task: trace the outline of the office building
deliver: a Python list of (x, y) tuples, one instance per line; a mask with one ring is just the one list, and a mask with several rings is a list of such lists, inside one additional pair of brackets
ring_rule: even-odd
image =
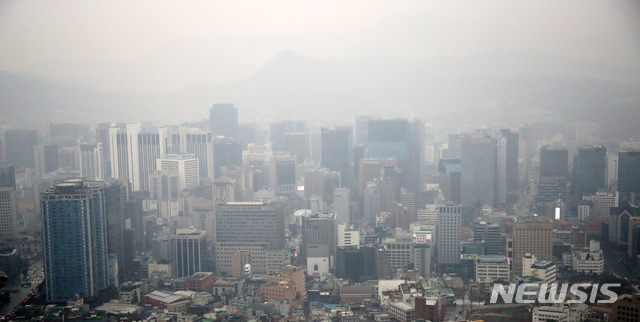
[(305, 197), (310, 198), (308, 197), (314, 196), (323, 197), (324, 193), (324, 185), (325, 177), (328, 172), (326, 168), (315, 168), (304, 171), (304, 185)]
[(160, 140), (158, 132), (143, 130), (140, 123), (131, 123), (125, 125), (109, 127), (109, 138), (111, 161), (111, 174), (113, 178), (122, 179), (127, 179), (131, 185), (133, 191), (148, 190), (149, 175), (156, 170), (156, 161), (160, 154)]
[(620, 152), (618, 156), (617, 181), (617, 188), (620, 195), (620, 199), (635, 203), (635, 199), (640, 201), (640, 151), (633, 151), (631, 152)]
[(380, 190), (375, 183), (369, 182), (366, 186), (364, 190), (363, 197), (363, 214), (365, 218), (369, 225), (376, 226), (376, 219), (381, 211), (381, 194)]
[(336, 276), (342, 278), (347, 278), (352, 280), (355, 282), (364, 282), (364, 281), (377, 279), (376, 270), (376, 249), (370, 245), (368, 246), (346, 246), (337, 248), (336, 269)]
[(70, 179), (56, 185), (41, 195), (43, 224), (44, 260), (45, 271), (46, 295), (48, 301), (59, 301), (73, 298), (76, 294), (84, 298), (89, 298), (95, 296), (99, 290), (108, 286), (107, 222), (105, 207), (105, 198), (104, 189), (100, 184), (84, 181), (80, 179)]
[(582, 195), (582, 200), (588, 202), (591, 206), (589, 213), (591, 215), (593, 215), (600, 220), (605, 221), (609, 218), (610, 212), (610, 208), (614, 207), (618, 207), (618, 192), (609, 193), (607, 192), (597, 192), (594, 194)]
[(179, 191), (194, 188), (198, 186), (200, 181), (199, 175), (198, 160), (194, 154), (167, 154), (165, 155), (161, 155), (157, 160), (156, 168), (159, 170), (165, 170), (178, 172), (179, 177)]
[(484, 221), (475, 223), (474, 228), (474, 243), (483, 243), (485, 246), (485, 255), (499, 255), (503, 254), (503, 248), (501, 245), (501, 233), (500, 226), (496, 224), (490, 224)]
[[(254, 271), (266, 273), (266, 251), (271, 250), (282, 250), (285, 246), (284, 215), (283, 205), (279, 203), (251, 202), (228, 202), (217, 205), (215, 210), (216, 248), (216, 269), (218, 273), (225, 272), (230, 273), (232, 256), (235, 251), (248, 250), (252, 252), (252, 264)], [(257, 263), (262, 260), (261, 264)]]
[(149, 199), (154, 202), (158, 211), (158, 216), (162, 218), (170, 218), (174, 216), (178, 216), (180, 211), (180, 202), (179, 198), (180, 194), (180, 177), (178, 172), (167, 170), (161, 170), (153, 173), (149, 176)]
[(105, 171), (105, 167), (102, 144), (103, 143), (99, 143), (87, 144), (78, 144), (78, 153), (80, 176), (89, 179), (102, 180), (106, 179)]
[(284, 121), (280, 121), (271, 123), (270, 128), (270, 138), (272, 146), (272, 150), (278, 152), (286, 151), (285, 148), (285, 138), (287, 133), (294, 133), (307, 132), (306, 123), (302, 121), (282, 120)]
[(355, 136), (355, 144), (366, 146), (368, 142), (368, 137), (369, 121), (377, 119), (375, 116), (365, 115), (359, 115), (361, 116), (356, 116), (355, 121), (355, 130), (354, 128)]
[(176, 275), (179, 277), (183, 277), (190, 276), (196, 273), (206, 271), (208, 259), (208, 252), (206, 232), (194, 229), (178, 229), (176, 232), (176, 262)]
[[(310, 275), (314, 271), (319, 271), (319, 273), (325, 273), (335, 268), (336, 243), (338, 239), (336, 217), (336, 213), (314, 213), (302, 216), (301, 247), (301, 258), (306, 264)], [(321, 268), (326, 265), (326, 271), (323, 272)], [(319, 266), (319, 270), (314, 268)]]
[(611, 321), (636, 321), (640, 320), (640, 294), (636, 293), (637, 294), (626, 294), (622, 295), (613, 303), (609, 305), (612, 310), (611, 317)]
[(360, 230), (356, 229), (350, 228), (350, 226), (343, 222), (338, 222), (337, 227), (337, 247), (352, 246), (356, 246), (360, 245)]
[(12, 165), (0, 165), (0, 187), (16, 187), (15, 171), (15, 167)]
[(600, 146), (583, 146), (579, 147), (578, 152), (574, 157), (573, 168), (573, 183), (571, 188), (575, 203), (581, 199), (584, 194), (594, 194), (602, 189), (606, 189), (606, 147), (602, 145)]
[(540, 171), (540, 177), (551, 176), (568, 176), (568, 151), (566, 147), (548, 146), (548, 145), (540, 148), (540, 159), (539, 163)]
[(336, 221), (346, 223), (347, 226), (351, 225), (351, 211), (349, 195), (350, 195), (350, 189), (346, 188), (336, 188), (333, 194), (334, 210), (336, 214)]
[(210, 129), (213, 136), (220, 136), (238, 138), (238, 114), (237, 110), (233, 104), (213, 104), (213, 106), (210, 110)]
[(460, 262), (461, 246), (461, 206), (445, 205), (439, 207), (438, 214), (437, 239), (437, 262), (442, 265), (457, 264)]
[(497, 141), (497, 160), (496, 193), (496, 197), (498, 204), (505, 204), (507, 200), (507, 194), (511, 194), (517, 192), (518, 188), (518, 133), (511, 132), (509, 129), (501, 129), (499, 137)]
[(512, 265), (513, 273), (519, 276), (522, 272), (522, 262), (525, 254), (529, 253), (533, 255), (539, 260), (552, 260), (553, 242), (553, 224), (550, 219), (524, 218), (514, 221), (513, 228), (513, 237), (514, 243), (513, 248), (514, 256), (514, 260)]
[(481, 205), (494, 206), (496, 199), (496, 139), (488, 136), (469, 135), (462, 138), (461, 149), (461, 201), (463, 207), (471, 208), (475, 207), (479, 202)]
[(541, 283), (551, 284), (555, 283), (557, 279), (557, 266), (549, 260), (538, 260), (535, 255), (528, 253), (523, 257), (522, 268), (522, 277), (532, 277), (538, 279)]
[(38, 139), (37, 132), (33, 130), (17, 129), (6, 130), (4, 134), (4, 140), (6, 160), (7, 164), (12, 164), (17, 167), (26, 168), (35, 168), (34, 148), (38, 143)]
[(58, 169), (60, 165), (59, 161), (60, 161), (58, 148), (58, 144), (46, 144), (42, 145), (35, 145), (34, 150), (35, 175), (38, 177), (44, 176), (46, 174)]
[(411, 233), (400, 232), (396, 232), (394, 237), (385, 237), (382, 241), (382, 246), (385, 252), (384, 263), (385, 267), (384, 270), (388, 276), (390, 274), (395, 274), (396, 270), (403, 268), (414, 261), (413, 245), (414, 247), (413, 236)]
[(477, 283), (491, 283), (497, 281), (509, 281), (510, 277), (510, 262), (508, 258), (504, 256), (494, 255), (481, 255), (477, 257), (475, 265), (475, 279)]
[(297, 191), (297, 187), (296, 183), (297, 177), (297, 165), (295, 156), (289, 155), (275, 155), (271, 158), (270, 165), (270, 175), (271, 189), (278, 195), (294, 195)]
[(161, 140), (161, 154), (193, 154), (198, 160), (198, 167), (200, 180), (207, 178), (211, 180), (215, 179), (214, 174), (214, 138), (209, 130), (196, 129), (185, 126), (177, 127), (164, 127), (159, 129)]
[(352, 133), (351, 128), (342, 128), (338, 127), (334, 130), (323, 128), (321, 130), (321, 166), (333, 171), (339, 171), (342, 180), (341, 187), (351, 187), (353, 179), (352, 171), (353, 167), (352, 162), (353, 158), (352, 151)]
[(302, 163), (306, 160), (310, 158), (310, 147), (309, 134), (305, 132), (291, 132), (291, 133), (285, 133), (284, 150), (289, 152), (296, 157), (298, 163)]
[(213, 157), (214, 177), (216, 178), (221, 176), (222, 171), (222, 167), (238, 166), (243, 164), (243, 155), (241, 143), (234, 138), (224, 137), (215, 137), (213, 144)]
[(575, 250), (572, 253), (572, 259), (571, 266), (574, 271), (578, 273), (599, 275), (604, 274), (604, 258), (602, 249), (600, 247), (600, 242), (594, 240), (590, 240), (589, 246), (587, 249)]
[(392, 176), (398, 164), (396, 159), (392, 158), (381, 158), (375, 159), (369, 158), (365, 158), (360, 160), (359, 169), (359, 173), (358, 192), (361, 196), (368, 182), (372, 181), (376, 178), (384, 178), (390, 176)]
[(17, 197), (15, 189), (13, 186), (0, 186), (0, 240), (15, 237), (17, 234)]

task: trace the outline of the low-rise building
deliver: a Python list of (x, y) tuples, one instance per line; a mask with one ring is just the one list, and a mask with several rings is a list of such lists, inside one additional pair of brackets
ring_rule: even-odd
[(402, 301), (395, 301), (390, 303), (388, 307), (388, 312), (397, 320), (402, 322), (406, 322), (414, 320), (415, 314), (415, 306), (410, 304), (406, 301), (400, 300)]
[(588, 306), (585, 304), (565, 305), (555, 306), (539, 306), (534, 308), (532, 314), (532, 322), (560, 321), (573, 322), (577, 322), (586, 321), (588, 316)]
[(603, 253), (600, 247), (600, 243), (594, 239), (590, 241), (589, 249), (583, 250), (574, 250), (572, 254), (572, 261), (571, 265), (574, 271), (581, 273), (588, 274), (604, 274), (604, 258)]
[(189, 306), (190, 298), (185, 296), (179, 295), (173, 293), (161, 291), (156, 290), (144, 296), (144, 303), (149, 304), (153, 306), (164, 308), (171, 312), (186, 312)]
[(119, 290), (119, 302), (126, 304), (133, 304), (137, 303), (141, 301), (142, 283), (138, 282), (133, 283), (131, 282), (126, 282), (121, 284)]
[(504, 256), (494, 255), (482, 255), (477, 257), (475, 268), (476, 282), (481, 283), (490, 283), (494, 281), (501, 280), (508, 281), (510, 277), (510, 262), (508, 258)]
[(198, 272), (190, 276), (185, 279), (185, 289), (190, 291), (201, 292), (212, 292), (213, 288), (213, 284), (215, 283), (214, 274), (211, 272)]

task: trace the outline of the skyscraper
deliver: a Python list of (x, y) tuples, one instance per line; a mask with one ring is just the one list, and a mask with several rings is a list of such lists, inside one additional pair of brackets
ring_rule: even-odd
[(28, 168), (35, 168), (34, 148), (38, 143), (38, 139), (36, 131), (32, 130), (18, 129), (10, 130), (5, 131), (5, 150), (7, 163), (12, 164), (17, 167)]
[(238, 138), (238, 114), (237, 110), (233, 104), (213, 104), (213, 106), (210, 110), (210, 128), (213, 136), (221, 136)]
[(341, 178), (343, 187), (351, 187), (353, 177), (351, 171), (353, 167), (351, 163), (353, 159), (351, 145), (352, 147), (352, 131), (348, 128), (337, 128), (334, 130), (323, 128), (321, 130), (321, 163), (323, 167), (333, 171), (339, 171)]
[(296, 156), (298, 163), (302, 163), (306, 160), (310, 158), (310, 147), (309, 134), (305, 132), (291, 132), (291, 133), (285, 133), (284, 150), (289, 151), (292, 155)]
[(436, 232), (437, 238), (437, 258), (439, 264), (457, 264), (460, 262), (461, 246), (461, 206), (447, 205), (439, 206), (438, 217), (438, 224)]
[(349, 198), (350, 190), (347, 188), (338, 188), (334, 190), (333, 198), (334, 200), (334, 210), (336, 213), (336, 218), (337, 222), (341, 222), (346, 224), (347, 226), (351, 226), (351, 221), (350, 202)]
[(461, 181), (462, 189), (461, 191), (462, 207), (473, 208), (478, 202), (482, 205), (494, 205), (496, 198), (496, 139), (488, 136), (471, 135), (463, 137), (461, 145)]
[[(619, 193), (620, 200), (626, 200), (630, 202), (634, 199), (640, 202), (640, 151), (631, 151), (627, 152), (620, 152), (618, 160), (618, 179), (617, 186)], [(631, 198), (633, 194), (634, 198)]]
[(219, 136), (214, 138), (214, 152), (213, 157), (214, 177), (216, 178), (221, 176), (222, 167), (226, 166), (241, 165), (243, 164), (242, 155), (242, 148), (240, 142), (232, 138)]
[(105, 209), (105, 201), (104, 188), (99, 184), (78, 179), (70, 179), (56, 185), (41, 195), (42, 210), (46, 293), (48, 301), (68, 300), (77, 294), (82, 297), (89, 298), (95, 296), (99, 290), (108, 286), (107, 220)]
[(158, 131), (151, 131), (143, 130), (140, 123), (127, 124), (123, 127), (111, 127), (109, 130), (109, 138), (111, 161), (111, 174), (113, 178), (126, 179), (130, 182), (133, 191), (148, 190), (149, 174), (156, 170), (156, 160), (160, 154), (160, 140)]
[(603, 144), (599, 146), (580, 146), (577, 154), (574, 158), (574, 168), (573, 183), (571, 187), (574, 197), (573, 201), (576, 202), (581, 199), (584, 194), (594, 194), (600, 190), (606, 188), (606, 148)]
[(78, 156), (80, 167), (80, 173), (81, 177), (89, 179), (105, 179), (106, 177), (104, 171), (105, 167), (103, 154), (102, 143), (98, 142), (99, 143), (85, 144), (78, 144)]
[(40, 177), (59, 168), (59, 159), (58, 144), (45, 144), (43, 145), (36, 145), (34, 148), (35, 175)]
[(540, 150), (540, 172), (539, 176), (537, 202), (539, 212), (543, 213), (546, 206), (550, 203), (559, 200), (565, 203), (569, 203), (570, 185), (568, 167), (568, 151), (566, 147), (561, 147), (543, 146)]
[(518, 189), (518, 172), (519, 140), (519, 134), (516, 132), (512, 132), (508, 129), (501, 129), (498, 141), (498, 150), (497, 167), (498, 176), (497, 180), (498, 194), (498, 198), (500, 203), (506, 202), (502, 195), (502, 190), (506, 196), (506, 194), (515, 193)]
[(479, 222), (476, 222), (474, 226), (474, 243), (485, 243), (485, 255), (498, 255), (503, 254), (501, 243), (501, 237), (500, 226), (496, 224), (489, 224), (483, 221)]

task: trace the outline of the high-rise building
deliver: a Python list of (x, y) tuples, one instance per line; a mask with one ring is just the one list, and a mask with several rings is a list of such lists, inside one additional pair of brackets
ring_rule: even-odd
[(252, 252), (252, 270), (257, 273), (266, 274), (267, 265), (266, 254), (269, 250), (282, 250), (285, 246), (284, 215), (284, 209), (282, 204), (278, 203), (250, 202), (228, 202), (217, 205), (215, 210), (216, 232), (215, 255), (216, 271), (219, 273), (224, 272), (231, 273), (232, 255), (235, 251), (248, 250)]
[(588, 214), (593, 215), (600, 220), (605, 221), (609, 218), (610, 214), (610, 208), (614, 207), (618, 207), (619, 201), (619, 196), (618, 192), (609, 193), (607, 192), (597, 192), (594, 194), (583, 195), (582, 200), (589, 202), (592, 205)]
[(447, 205), (439, 207), (438, 215), (437, 238), (437, 258), (439, 264), (457, 264), (460, 262), (461, 248), (461, 206)]
[(210, 110), (210, 128), (213, 136), (220, 136), (238, 138), (238, 114), (237, 110), (233, 104), (213, 104), (213, 106)]
[(34, 150), (35, 175), (39, 177), (43, 176), (47, 173), (51, 172), (59, 168), (59, 160), (58, 144), (45, 144), (43, 145), (35, 145)]
[(497, 201), (500, 205), (506, 203), (506, 195), (517, 192), (518, 188), (518, 153), (519, 137), (518, 133), (512, 132), (508, 129), (501, 129), (497, 144)]
[(503, 254), (503, 247), (501, 247), (501, 235), (500, 226), (496, 224), (489, 224), (485, 221), (481, 221), (474, 224), (474, 243), (484, 243), (485, 247), (485, 255), (499, 255)]
[(621, 200), (626, 200), (630, 202), (638, 200), (640, 202), (640, 151), (631, 151), (627, 152), (620, 152), (618, 157), (617, 182), (617, 188), (619, 192)]
[(369, 121), (377, 119), (375, 116), (365, 115), (356, 116), (355, 123), (355, 144), (367, 145), (368, 141), (368, 137)]
[(421, 121), (414, 120), (409, 122), (407, 147), (408, 145), (407, 156), (407, 163), (404, 175), (404, 187), (412, 191), (417, 191), (423, 188), (425, 182), (424, 178), (425, 168), (425, 138), (424, 123)]
[(335, 265), (335, 259), (337, 239), (337, 225), (335, 213), (314, 213), (302, 217), (302, 229), (301, 252), (302, 260), (306, 262), (309, 272), (316, 265), (321, 265), (321, 263), (326, 263), (328, 269), (334, 269)]
[(571, 186), (572, 193), (574, 197), (573, 201), (577, 203), (585, 194), (594, 194), (601, 189), (606, 189), (606, 147), (602, 145), (598, 146), (580, 146), (577, 154), (574, 158), (573, 166), (573, 183)]
[(334, 200), (334, 210), (336, 213), (336, 221), (346, 223), (346, 225), (351, 225), (351, 219), (350, 202), (349, 198), (350, 190), (347, 188), (338, 188), (334, 190), (333, 198)]
[(538, 184), (538, 193), (537, 197), (538, 211), (543, 213), (545, 208), (550, 204), (559, 200), (564, 203), (569, 203), (570, 186), (571, 186), (568, 174), (568, 151), (566, 147), (543, 146), (540, 150), (540, 172)]
[(98, 142), (99, 143), (85, 144), (78, 144), (78, 156), (80, 168), (80, 173), (81, 177), (89, 179), (96, 179), (101, 180), (106, 178), (104, 170), (105, 169), (104, 162), (102, 143)]
[(12, 165), (0, 165), (0, 187), (16, 187), (15, 171), (15, 167)]
[(271, 159), (270, 163), (271, 173), (270, 177), (271, 185), (271, 189), (278, 195), (291, 195), (296, 193), (297, 189), (296, 181), (297, 179), (297, 168), (296, 157), (291, 155), (274, 155)]
[(25, 168), (35, 168), (34, 148), (38, 143), (38, 139), (37, 132), (33, 130), (17, 129), (5, 131), (5, 138), (4, 142), (5, 146), (6, 162), (15, 166)]
[(176, 232), (176, 275), (179, 277), (183, 277), (190, 276), (198, 272), (206, 271), (208, 258), (207, 253), (208, 255), (206, 232), (194, 229), (178, 229)]
[(492, 206), (496, 203), (496, 139), (488, 136), (469, 135), (464, 137), (461, 144), (461, 202), (463, 207), (472, 208), (478, 204)]
[(17, 206), (17, 198), (15, 188), (14, 186), (0, 186), (0, 240), (8, 238), (15, 237), (17, 233), (16, 225)]
[(305, 197), (317, 196), (322, 197), (324, 193), (324, 185), (325, 177), (328, 172), (326, 168), (316, 168), (305, 171), (304, 176), (304, 185)]
[(369, 182), (365, 188), (363, 194), (363, 211), (364, 217), (370, 225), (376, 225), (376, 217), (380, 214), (381, 210), (381, 194), (380, 190), (374, 182)]
[(165, 170), (161, 170), (153, 173), (149, 176), (149, 198), (156, 203), (159, 217), (166, 218), (170, 218), (179, 214), (180, 208), (179, 200), (180, 192), (180, 176), (177, 171)]
[(241, 165), (243, 164), (242, 149), (240, 142), (233, 138), (227, 137), (214, 137), (214, 152), (213, 157), (214, 177), (216, 178), (221, 176), (222, 171), (222, 167), (227, 166), (227, 167)]
[[(414, 179), (419, 180), (422, 178), (409, 178), (409, 174), (413, 176), (420, 174), (422, 165), (424, 164), (414, 159), (419, 158), (423, 161), (425, 157), (414, 153), (416, 148), (424, 150), (424, 146), (415, 146), (414, 141), (420, 141), (423, 133), (417, 130), (421, 129), (419, 125), (415, 126), (406, 119), (397, 119), (393, 120), (375, 120), (369, 121), (368, 136), (368, 143), (366, 153), (366, 158), (396, 158), (398, 167), (407, 175), (399, 181), (400, 185), (415, 190), (414, 184), (410, 184)], [(414, 140), (414, 128), (419, 132)], [(412, 173), (417, 171), (418, 173)]]
[(310, 147), (309, 134), (305, 132), (293, 132), (285, 134), (284, 146), (284, 150), (289, 152), (296, 157), (298, 163), (302, 163), (306, 160), (310, 158)]
[(336, 271), (336, 276), (343, 278), (348, 278), (359, 283), (377, 278), (376, 271), (376, 249), (371, 246), (346, 246), (337, 248)]
[(376, 178), (384, 178), (389, 176), (393, 172), (397, 166), (397, 160), (393, 158), (386, 158), (376, 159), (366, 158), (360, 160), (359, 170), (359, 174), (358, 176), (359, 180), (358, 187), (360, 196), (368, 182)]
[(277, 151), (279, 152), (286, 151), (285, 146), (285, 137), (287, 133), (292, 133), (307, 132), (305, 121), (300, 121), (284, 120), (280, 121), (271, 123), (270, 128), (270, 135), (272, 147), (273, 151)]
[(323, 167), (333, 171), (339, 171), (341, 178), (343, 187), (351, 187), (353, 176), (351, 171), (353, 167), (351, 163), (353, 158), (352, 155), (352, 132), (350, 128), (337, 128), (334, 130), (323, 128), (321, 130), (321, 163)]
[(160, 135), (160, 154), (194, 154), (198, 159), (200, 180), (207, 178), (213, 181), (214, 177), (213, 137), (210, 131), (194, 128), (189, 128), (186, 126), (181, 126), (177, 127), (163, 127), (159, 129)]
[(193, 154), (183, 154), (179, 153), (177, 154), (168, 154), (162, 155), (157, 160), (157, 164), (156, 166), (158, 170), (168, 170), (177, 172), (179, 177), (179, 190), (190, 189), (198, 186), (200, 181), (198, 165), (199, 166), (197, 157)]
[(40, 201), (42, 205), (45, 277), (47, 301), (67, 300), (77, 295), (86, 298), (94, 297), (99, 290), (108, 287), (107, 217), (106, 219), (104, 189), (99, 183), (85, 182), (80, 179), (70, 179), (56, 185), (40, 196)]
[[(125, 261), (125, 243), (124, 239), (125, 221), (124, 205), (127, 201), (127, 184), (122, 180), (115, 180), (111, 179), (103, 183), (105, 199), (105, 209), (107, 224), (107, 239), (108, 249), (110, 254), (115, 254), (118, 261), (118, 273), (122, 276), (129, 276), (133, 271), (129, 261)], [(132, 248), (131, 244), (127, 244), (127, 249)]]
[(514, 251), (514, 259), (512, 266), (514, 274), (519, 275), (522, 273), (522, 261), (526, 253), (530, 253), (540, 260), (553, 260), (553, 224), (550, 219), (524, 218), (515, 221), (513, 227)]
[(158, 132), (142, 130), (141, 123), (132, 123), (117, 127), (116, 126), (109, 128), (109, 138), (111, 161), (111, 174), (113, 178), (127, 179), (131, 185), (133, 191), (148, 190), (149, 174), (156, 171), (156, 160), (160, 155), (160, 140)]

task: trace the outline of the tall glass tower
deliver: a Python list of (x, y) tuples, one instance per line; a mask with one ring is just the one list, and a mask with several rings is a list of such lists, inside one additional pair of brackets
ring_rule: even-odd
[(99, 290), (108, 286), (108, 262), (106, 218), (104, 189), (101, 184), (94, 182), (86, 182), (81, 179), (70, 179), (57, 184), (41, 195), (40, 199), (43, 219), (43, 233), (46, 292), (48, 301), (60, 301), (70, 299), (76, 294), (86, 298), (94, 297)]

